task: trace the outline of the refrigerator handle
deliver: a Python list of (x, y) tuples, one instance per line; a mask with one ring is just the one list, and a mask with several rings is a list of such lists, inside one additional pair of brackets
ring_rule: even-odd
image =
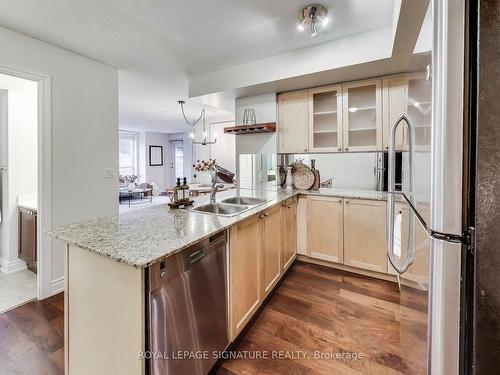
[(413, 159), (415, 132), (414, 126), (409, 116), (403, 111), (395, 120), (391, 127), (389, 134), (388, 171), (388, 190), (387, 213), (387, 240), (388, 244), (387, 251), (389, 261), (396, 271), (400, 274), (405, 273), (415, 260), (414, 245), (414, 233), (415, 221), (414, 216), (410, 213), (408, 219), (409, 230), (408, 247), (406, 255), (401, 264), (397, 260), (394, 253), (394, 212), (395, 204), (394, 193), (405, 197), (404, 192), (396, 192), (395, 187), (395, 161), (396, 153), (395, 146), (396, 132), (399, 125), (404, 121), (408, 128), (408, 148), (409, 170), (409, 182), (410, 190), (408, 193), (409, 199), (414, 207), (414, 168)]

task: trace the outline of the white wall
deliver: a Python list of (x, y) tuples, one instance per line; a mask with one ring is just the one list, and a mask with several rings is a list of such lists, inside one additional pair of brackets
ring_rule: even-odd
[[(236, 99), (235, 114), (236, 124), (242, 124), (244, 111), (247, 108), (253, 108), (255, 111), (257, 123), (277, 122), (277, 109), (276, 94), (272, 94), (262, 95)], [(276, 133), (260, 133), (262, 134), (235, 135), (235, 146), (236, 160), (239, 160), (239, 154), (275, 154), (277, 151), (277, 138)], [(239, 170), (240, 165), (237, 162), (237, 175), (240, 175)]]
[[(143, 167), (144, 171), (141, 175), (140, 181), (149, 183), (153, 182), (157, 184), (160, 192), (164, 191), (168, 183), (168, 172), (167, 155), (169, 151), (169, 140), (168, 142), (169, 135), (166, 133), (160, 133), (146, 132), (142, 134), (143, 142), (139, 141), (139, 154), (143, 154), (139, 158), (139, 162), (144, 162)], [(149, 149), (150, 146), (163, 146), (163, 166), (150, 166)], [(142, 170), (140, 166), (138, 170)]]
[[(118, 213), (118, 195), (117, 184), (118, 162), (118, 73), (117, 69), (40, 41), (0, 27), (0, 66), (18, 70), (50, 76), (51, 81), (52, 203), (52, 225), (56, 226)], [(62, 286), (63, 269), (63, 242), (53, 241), (51, 270), (47, 270), (51, 276), (54, 293)], [(115, 172), (114, 178), (104, 178), (104, 168), (112, 168)], [(44, 249), (50, 253), (52, 249)]]
[(8, 150), (7, 159), (1, 163), (8, 165), (8, 170), (4, 174), (3, 187), (2, 222), (0, 226), (0, 258), (1, 272), (13, 272), (26, 268), (26, 263), (18, 258), (18, 217), (17, 200), (19, 195), (36, 195), (38, 186), (37, 121), (38, 112), (37, 105), (37, 86), (36, 82), (0, 74), (0, 89), (8, 89), (8, 113), (7, 136)]

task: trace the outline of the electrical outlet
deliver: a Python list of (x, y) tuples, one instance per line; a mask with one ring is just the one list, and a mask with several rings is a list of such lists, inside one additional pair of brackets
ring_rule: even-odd
[(115, 169), (113, 168), (105, 168), (104, 171), (104, 178), (115, 178)]

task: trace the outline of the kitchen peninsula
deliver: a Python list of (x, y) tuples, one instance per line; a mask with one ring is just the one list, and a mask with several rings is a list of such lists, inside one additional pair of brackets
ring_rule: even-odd
[[(320, 262), (338, 263), (341, 267), (359, 267), (360, 273), (371, 272), (382, 278), (389, 278), (385, 248), (385, 240), (381, 226), (385, 227), (385, 193), (366, 191), (344, 191), (332, 189), (316, 191), (283, 190), (271, 191), (239, 190), (240, 196), (266, 199), (264, 203), (231, 217), (194, 212), (190, 210), (171, 210), (165, 205), (151, 207), (124, 214), (56, 228), (51, 234), (68, 244), (66, 248), (65, 341), (67, 374), (110, 373), (143, 374), (149, 365), (142, 353), (162, 343), (154, 342), (159, 336), (154, 330), (168, 331), (168, 322), (153, 326), (151, 316), (158, 320), (151, 294), (154, 275), (159, 274), (167, 280), (186, 259), (190, 265), (201, 257), (197, 244), (210, 247), (212, 243), (229, 243), (224, 248), (224, 266), (216, 272), (224, 272), (224, 284), (219, 292), (226, 295), (220, 304), (223, 312), (227, 310), (227, 319), (222, 320), (226, 345), (235, 339), (282, 277), (299, 252)], [(360, 230), (367, 230), (365, 217), (378, 229), (366, 233), (371, 236), (378, 233), (368, 246), (378, 246), (367, 254), (351, 254), (344, 248), (350, 238), (341, 239), (343, 229), (356, 230), (356, 220), (360, 220)], [(235, 190), (221, 193), (218, 200), (235, 196)], [(173, 309), (163, 313), (164, 320), (180, 311)], [(346, 211), (350, 214), (342, 219), (344, 209), (339, 208), (350, 204), (353, 208)], [(196, 198), (195, 207), (207, 202), (205, 197)], [(324, 225), (331, 227), (322, 237)], [(357, 251), (365, 251), (366, 247), (358, 246)]]

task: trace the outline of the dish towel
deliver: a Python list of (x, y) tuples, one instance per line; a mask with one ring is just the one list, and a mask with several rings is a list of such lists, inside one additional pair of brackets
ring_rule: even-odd
[(403, 212), (399, 211), (396, 216), (394, 223), (394, 246), (393, 251), (396, 256), (401, 257), (401, 241), (402, 213)]

